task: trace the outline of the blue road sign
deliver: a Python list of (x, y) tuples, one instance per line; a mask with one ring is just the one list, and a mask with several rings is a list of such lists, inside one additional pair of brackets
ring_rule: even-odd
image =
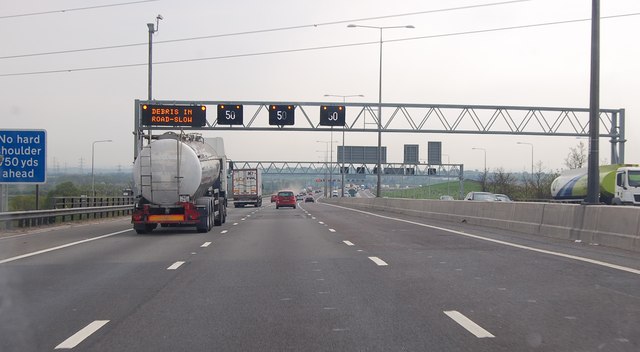
[(14, 184), (23, 183), (44, 183), (46, 180), (46, 130), (0, 130), (0, 183), (10, 183)]

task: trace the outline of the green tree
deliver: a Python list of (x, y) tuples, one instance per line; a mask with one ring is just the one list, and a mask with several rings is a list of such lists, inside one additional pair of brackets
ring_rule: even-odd
[(80, 196), (81, 192), (72, 181), (67, 181), (59, 184), (52, 190), (48, 192), (47, 197), (47, 204), (53, 206), (53, 202), (55, 197), (65, 197)]

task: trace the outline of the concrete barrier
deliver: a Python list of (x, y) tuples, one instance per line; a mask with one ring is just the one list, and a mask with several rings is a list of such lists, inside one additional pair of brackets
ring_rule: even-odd
[(516, 202), (483, 202), (424, 200), (391, 198), (333, 198), (325, 200), (327, 202), (367, 210), (374, 210), (431, 219), (482, 226), (568, 240), (575, 240), (628, 250), (640, 251), (640, 207), (606, 206), (588, 206), (573, 204), (536, 203)]

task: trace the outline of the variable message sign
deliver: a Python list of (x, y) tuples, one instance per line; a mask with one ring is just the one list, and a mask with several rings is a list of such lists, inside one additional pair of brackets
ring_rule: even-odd
[(295, 106), (291, 105), (270, 105), (269, 110), (269, 125), (276, 125), (280, 126), (285, 125), (294, 125), (295, 119)]
[(143, 104), (141, 107), (141, 124), (144, 126), (182, 126), (201, 127), (206, 125), (206, 106), (192, 106), (170, 105), (153, 105)]
[(46, 180), (46, 130), (0, 130), (0, 183), (44, 183)]
[(217, 123), (221, 125), (243, 125), (243, 106), (235, 104), (219, 104), (217, 114)]
[(345, 126), (345, 106), (324, 106), (324, 105), (320, 107), (320, 125), (327, 126)]

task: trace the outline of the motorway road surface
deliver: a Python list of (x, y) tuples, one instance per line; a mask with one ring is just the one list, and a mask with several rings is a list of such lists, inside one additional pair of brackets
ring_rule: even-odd
[(640, 351), (640, 260), (635, 253), (549, 239), (534, 239), (508, 232), (475, 228), (462, 224), (437, 223), (395, 215), (362, 212), (320, 203), (303, 203), (296, 209), (275, 209), (271, 203), (261, 208), (230, 209), (227, 223), (203, 235), (190, 228), (163, 228), (146, 235), (136, 235), (125, 218), (0, 237), (0, 351), (205, 351)]

